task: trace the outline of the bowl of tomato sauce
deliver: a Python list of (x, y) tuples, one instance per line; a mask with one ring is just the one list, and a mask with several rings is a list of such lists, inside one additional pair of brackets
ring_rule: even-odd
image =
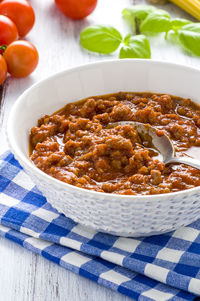
[(16, 102), (9, 116), (7, 132), (10, 147), (16, 158), (54, 208), (79, 223), (99, 231), (125, 236), (147, 236), (171, 231), (195, 221), (200, 215), (200, 170), (181, 164), (164, 164), (161, 154), (129, 124), (120, 124), (113, 128), (109, 128), (109, 124), (124, 121), (135, 121), (150, 125), (158, 131), (163, 132), (170, 137), (175, 148), (176, 156), (185, 156), (197, 158), (200, 148), (200, 105), (199, 86), (200, 70), (175, 64), (150, 60), (114, 60), (89, 64), (58, 73), (34, 85), (22, 94)]

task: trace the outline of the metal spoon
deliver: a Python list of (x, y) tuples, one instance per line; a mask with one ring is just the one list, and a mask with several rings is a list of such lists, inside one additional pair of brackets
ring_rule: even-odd
[(148, 124), (144, 124), (139, 122), (125, 121), (120, 121), (122, 122), (111, 123), (105, 128), (113, 128), (119, 125), (130, 125), (137, 130), (138, 133), (141, 137), (146, 139), (150, 141), (151, 145), (161, 154), (163, 158), (163, 162), (166, 164), (173, 163), (182, 163), (191, 166), (195, 168), (200, 169), (200, 160), (192, 159), (194, 158), (182, 157), (176, 157), (174, 147), (172, 142), (168, 136), (166, 135), (158, 136), (156, 132), (156, 129), (152, 127)]

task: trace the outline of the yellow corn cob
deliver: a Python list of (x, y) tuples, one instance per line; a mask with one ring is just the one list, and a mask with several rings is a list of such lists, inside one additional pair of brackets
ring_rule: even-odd
[(200, 0), (169, 0), (186, 11), (190, 14), (194, 16), (196, 19), (200, 20)]

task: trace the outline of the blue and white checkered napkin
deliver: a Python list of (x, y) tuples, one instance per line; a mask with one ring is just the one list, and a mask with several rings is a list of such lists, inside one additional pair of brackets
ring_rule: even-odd
[(200, 295), (200, 219), (189, 226), (167, 234), (145, 238), (124, 238), (96, 232), (91, 229), (87, 229), (61, 214), (51, 207), (22, 169), (11, 153), (8, 152), (0, 156), (0, 235), (5, 237), (36, 253), (41, 255), (65, 268), (121, 293), (140, 301), (153, 300), (163, 301), (168, 300), (194, 300), (194, 297)]

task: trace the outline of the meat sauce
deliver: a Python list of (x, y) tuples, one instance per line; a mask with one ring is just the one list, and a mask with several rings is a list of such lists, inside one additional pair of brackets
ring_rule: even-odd
[(179, 191), (195, 187), (200, 185), (200, 170), (181, 164), (164, 165), (160, 154), (143, 140), (135, 129), (130, 125), (119, 125), (114, 128), (107, 127), (109, 123), (121, 121), (135, 121), (152, 125), (160, 134), (165, 133), (170, 137), (175, 147), (177, 156), (196, 156), (200, 149), (200, 107), (188, 99), (167, 95), (147, 93), (120, 93), (115, 94), (93, 97), (74, 103), (70, 103), (60, 110), (50, 116), (47, 115), (38, 120), (38, 125), (32, 128), (30, 134), (30, 157), (34, 164), (44, 172), (57, 179), (75, 186), (95, 191), (128, 195), (139, 195), (160, 194)]

